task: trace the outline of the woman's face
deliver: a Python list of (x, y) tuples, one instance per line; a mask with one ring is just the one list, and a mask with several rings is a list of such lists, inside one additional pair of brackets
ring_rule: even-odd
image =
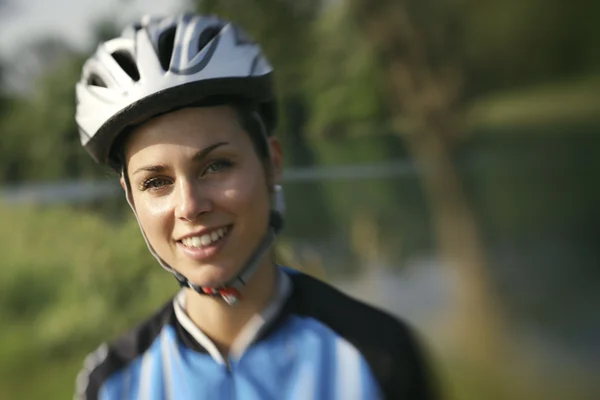
[(141, 225), (151, 245), (162, 259), (193, 282), (202, 286), (216, 286), (236, 276), (267, 230), (270, 206), (269, 185), (278, 179), (281, 166), (281, 148), (277, 139), (271, 138), (269, 143), (275, 167), (273, 177), (269, 178), (247, 132), (242, 129), (234, 109), (228, 106), (186, 108), (157, 117), (136, 128), (126, 145), (126, 159), (134, 206)]

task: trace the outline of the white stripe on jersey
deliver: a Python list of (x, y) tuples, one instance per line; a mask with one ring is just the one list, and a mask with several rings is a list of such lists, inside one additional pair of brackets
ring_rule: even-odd
[(342, 339), (337, 339), (335, 344), (336, 364), (336, 389), (337, 399), (342, 400), (362, 399), (362, 386), (361, 365), (361, 354), (350, 343)]
[(74, 400), (86, 400), (86, 393), (89, 383), (89, 377), (93, 370), (105, 360), (108, 355), (108, 345), (105, 343), (99, 346), (97, 350), (86, 357), (83, 364), (83, 368), (78, 375), (76, 379), (76, 388), (74, 398)]

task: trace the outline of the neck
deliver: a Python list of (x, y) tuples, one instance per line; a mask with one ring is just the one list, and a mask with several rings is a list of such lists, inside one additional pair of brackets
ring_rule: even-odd
[(205, 333), (216, 345), (223, 354), (227, 354), (232, 344), (251, 317), (264, 309), (274, 293), (276, 284), (276, 270), (269, 256), (264, 261), (241, 292), (241, 299), (236, 305), (230, 306), (221, 299), (200, 295), (190, 289), (186, 289), (186, 312), (195, 325)]

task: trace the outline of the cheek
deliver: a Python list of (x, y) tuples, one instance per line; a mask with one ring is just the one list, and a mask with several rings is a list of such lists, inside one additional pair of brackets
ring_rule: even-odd
[(222, 199), (221, 206), (240, 216), (258, 218), (262, 218), (263, 210), (268, 212), (268, 201), (269, 201), (266, 184), (264, 178), (261, 174), (241, 174), (231, 181), (227, 188), (222, 193)]
[(172, 224), (172, 218), (168, 217), (171, 215), (171, 204), (165, 199), (156, 199), (148, 200), (134, 195), (133, 198), (138, 218), (143, 229), (148, 238), (152, 238), (162, 234), (163, 232), (167, 231)]

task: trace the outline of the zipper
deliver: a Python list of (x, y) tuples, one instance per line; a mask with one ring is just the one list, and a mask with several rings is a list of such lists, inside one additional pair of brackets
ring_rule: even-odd
[(229, 400), (234, 400), (236, 396), (234, 395), (236, 394), (235, 383), (234, 377), (232, 371), (232, 362), (230, 358), (228, 357), (223, 357), (224, 362), (227, 373), (229, 383), (227, 386), (227, 397), (225, 397)]

